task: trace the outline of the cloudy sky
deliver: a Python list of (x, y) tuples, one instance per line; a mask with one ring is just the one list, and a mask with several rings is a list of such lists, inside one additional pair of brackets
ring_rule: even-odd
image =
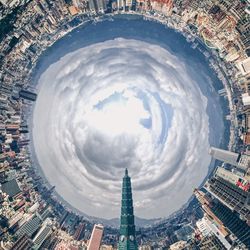
[(169, 51), (159, 46), (132, 39), (117, 38), (88, 46), (69, 53), (53, 64), (44, 72), (39, 80), (39, 94), (35, 105), (33, 117), (33, 136), (35, 152), (40, 165), (46, 177), (51, 184), (56, 186), (56, 190), (65, 200), (78, 209), (89, 215), (106, 218), (118, 217), (120, 212), (121, 182), (126, 167), (132, 179), (134, 205), (137, 216), (148, 218), (166, 216), (180, 208), (189, 198), (194, 188), (198, 186), (206, 176), (211, 159), (208, 154), (209, 146), (209, 119), (206, 111), (207, 105), (207, 98), (202, 94), (198, 83), (188, 69), (187, 65)]

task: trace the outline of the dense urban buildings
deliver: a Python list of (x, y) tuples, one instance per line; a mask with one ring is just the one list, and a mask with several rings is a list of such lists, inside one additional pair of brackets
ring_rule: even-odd
[[(250, 249), (250, 243), (250, 113), (250, 0), (244, 0), (133, 0), (129, 1), (107, 0), (0, 0), (0, 176), (0, 249), (6, 250), (43, 249), (97, 249), (101, 244), (100, 249), (129, 249), (125, 245), (129, 242), (131, 249), (190, 249)], [(204, 185), (193, 191), (196, 198), (192, 198), (188, 205), (166, 218), (149, 225), (135, 229), (131, 185), (127, 170), (123, 182), (121, 220), (120, 232), (114, 225), (100, 226), (64, 205), (54, 194), (54, 187), (49, 187), (31, 160), (29, 118), (31, 108), (37, 97), (36, 90), (32, 84), (32, 73), (41, 54), (50, 46), (76, 28), (87, 22), (98, 22), (105, 18), (111, 18), (114, 14), (128, 14), (143, 15), (145, 19), (159, 22), (182, 33), (191, 46), (200, 50), (225, 87), (217, 92), (223, 98), (227, 100), (229, 105), (229, 112), (226, 118), (230, 123), (230, 139), (228, 147), (221, 149), (212, 147), (210, 153), (217, 160), (215, 168)]]

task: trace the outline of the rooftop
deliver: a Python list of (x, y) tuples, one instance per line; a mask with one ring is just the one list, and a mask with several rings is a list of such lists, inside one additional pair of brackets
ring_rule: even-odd
[(13, 197), (20, 193), (21, 191), (15, 179), (11, 180), (2, 184), (1, 186), (1, 190), (5, 193), (9, 195), (11, 197)]

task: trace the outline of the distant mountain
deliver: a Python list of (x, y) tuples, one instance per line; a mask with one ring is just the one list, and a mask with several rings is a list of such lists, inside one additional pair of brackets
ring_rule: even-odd
[[(163, 219), (159, 218), (151, 219), (147, 219), (136, 217), (135, 218), (135, 223), (136, 227), (146, 227), (157, 223), (161, 221)], [(104, 223), (102, 224), (107, 225), (109, 226), (118, 228), (120, 224), (120, 222), (119, 218), (107, 219), (103, 219), (99, 218), (96, 220), (100, 223)]]

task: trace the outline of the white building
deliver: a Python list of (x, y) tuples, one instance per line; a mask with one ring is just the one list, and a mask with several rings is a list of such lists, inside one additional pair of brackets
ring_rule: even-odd
[(216, 225), (216, 224), (211, 221), (205, 216), (203, 218), (196, 222), (196, 225), (203, 237), (205, 237), (209, 235), (214, 234), (220, 241), (225, 247), (227, 249), (231, 249), (231, 246), (228, 241), (227, 241), (222, 233)]

